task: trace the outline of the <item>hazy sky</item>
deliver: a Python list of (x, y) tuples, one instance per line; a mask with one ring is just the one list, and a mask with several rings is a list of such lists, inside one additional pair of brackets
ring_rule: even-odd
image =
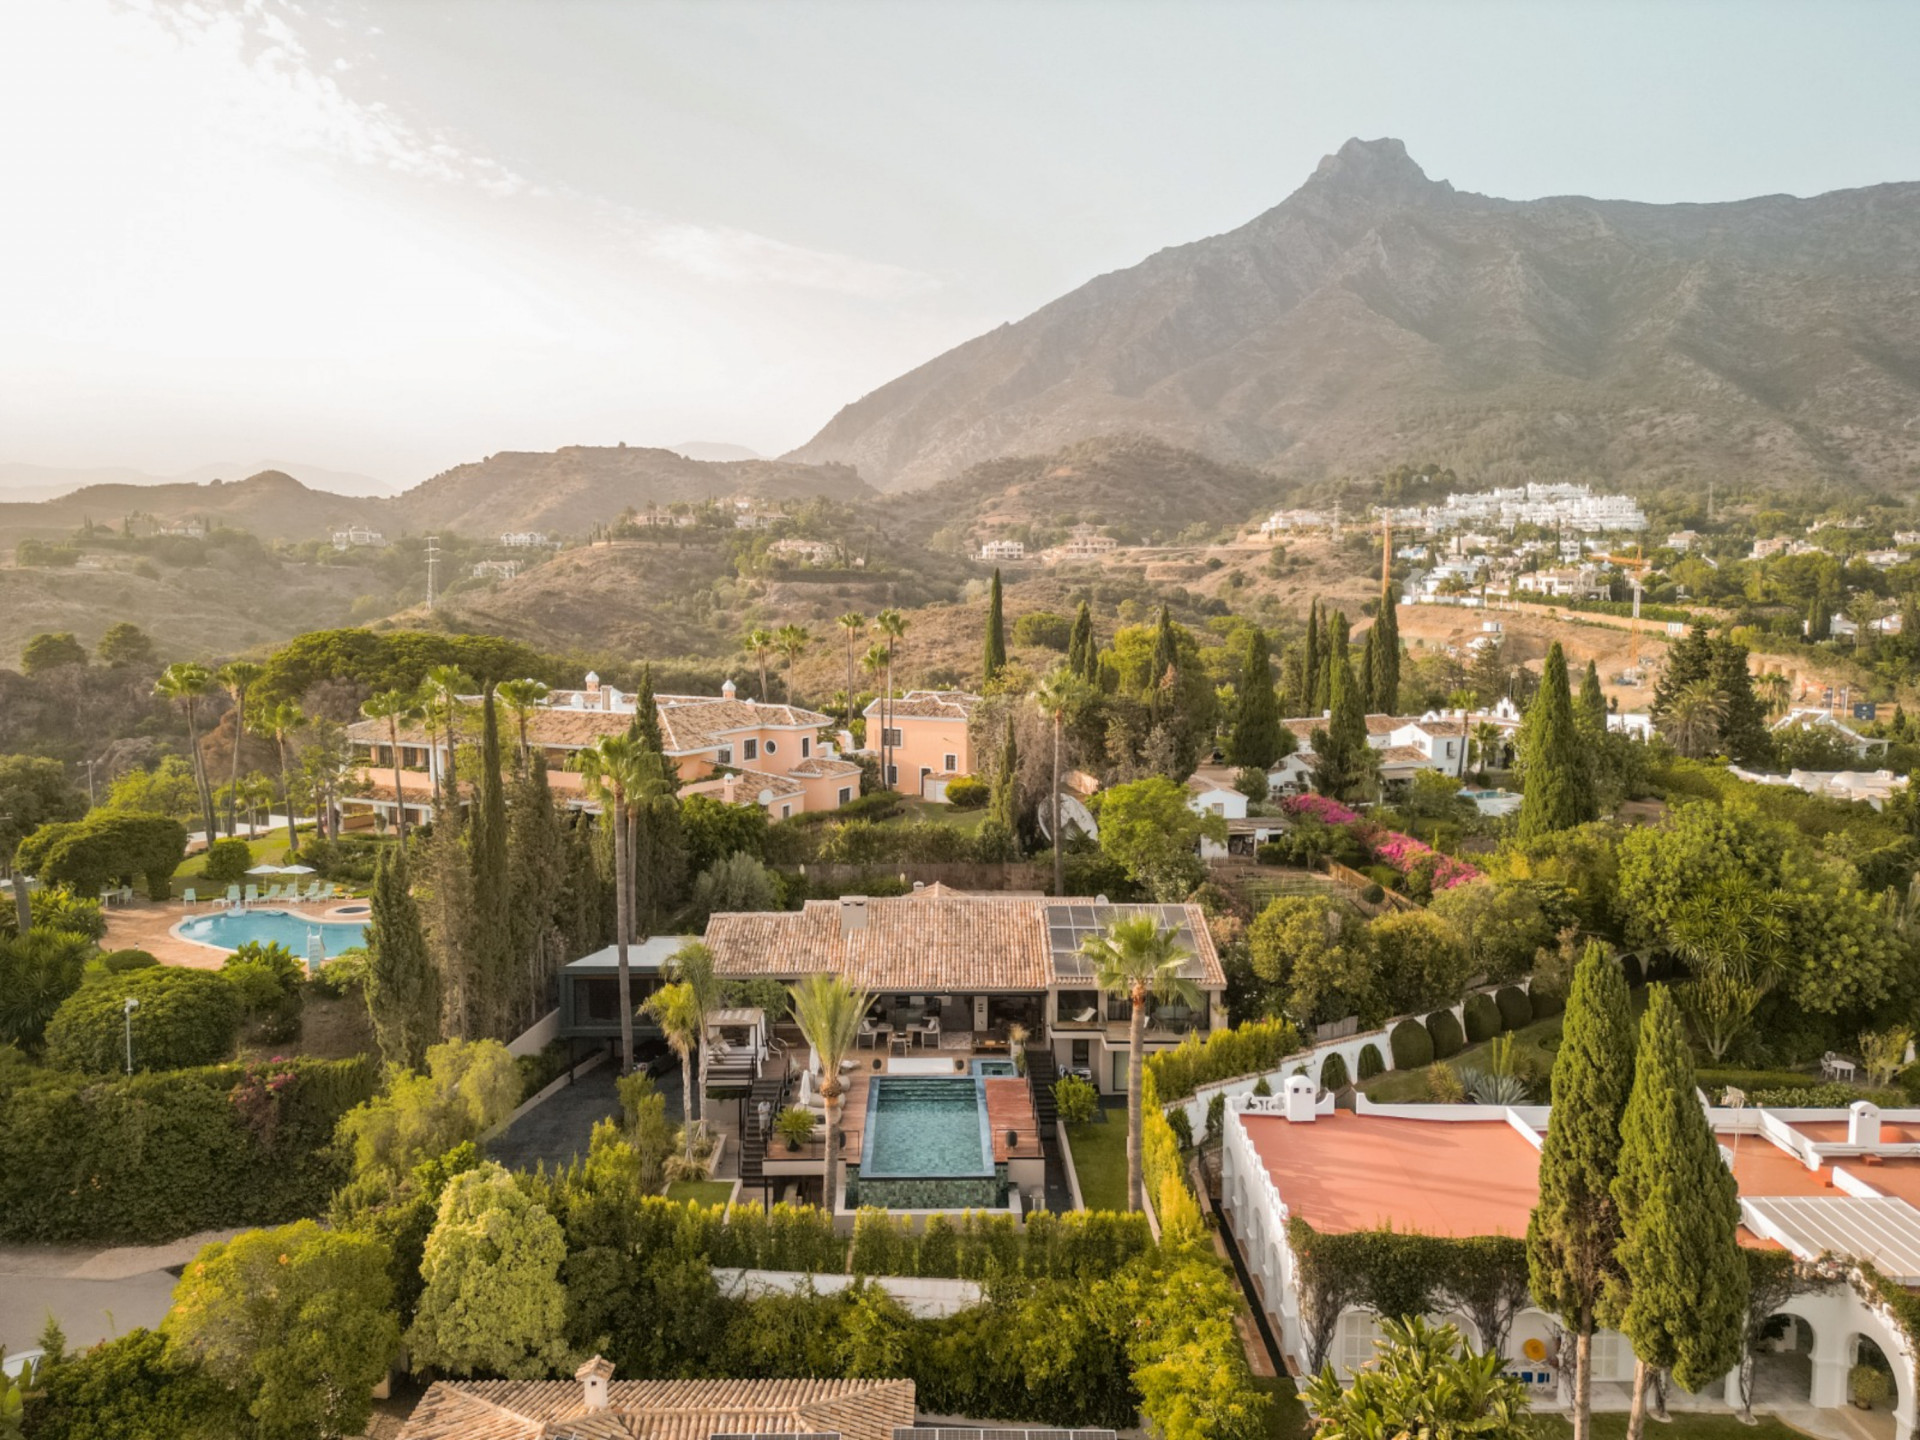
[(1674, 0), (1278, 4), (1018, 3), (485, 0), (339, 3), (5, 0), (0, 13), (0, 461), (178, 470), (213, 460), (275, 456), (407, 482), (497, 449), (727, 440), (772, 453), (803, 441), (844, 403), (944, 349), (1154, 250), (1236, 226), (1284, 197), (1349, 136), (1398, 135), (1430, 175), (1482, 193), (1706, 200), (1920, 179), (1920, 4)]

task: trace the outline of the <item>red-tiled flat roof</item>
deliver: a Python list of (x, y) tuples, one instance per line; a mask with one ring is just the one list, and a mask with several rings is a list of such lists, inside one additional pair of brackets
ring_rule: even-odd
[[(1795, 1120), (1787, 1122), (1792, 1128), (1812, 1141), (1821, 1144), (1839, 1144), (1848, 1141), (1849, 1125), (1847, 1121), (1819, 1121)], [(1920, 1128), (1898, 1122), (1883, 1120), (1880, 1129), (1880, 1143), (1884, 1145), (1920, 1143)]]
[(1333, 1112), (1310, 1123), (1293, 1123), (1280, 1116), (1242, 1116), (1253, 1145), (1291, 1212), (1322, 1232), (1338, 1233), (1386, 1226), (1435, 1236), (1524, 1235), (1538, 1195), (1538, 1151), (1505, 1120), (1431, 1121)]
[(1920, 1159), (1897, 1158), (1871, 1163), (1864, 1157), (1847, 1157), (1836, 1162), (1845, 1170), (1884, 1195), (1900, 1198), (1920, 1207)]
[(1836, 1194), (1826, 1169), (1810, 1170), (1794, 1156), (1784, 1151), (1763, 1135), (1722, 1131), (1715, 1134), (1718, 1144), (1735, 1155), (1733, 1170), (1741, 1195), (1748, 1198), (1769, 1197), (1816, 1197)]

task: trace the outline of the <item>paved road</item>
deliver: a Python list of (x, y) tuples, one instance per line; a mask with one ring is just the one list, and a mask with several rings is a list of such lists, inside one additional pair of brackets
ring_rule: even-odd
[(69, 1345), (78, 1349), (124, 1333), (137, 1326), (157, 1326), (170, 1306), (175, 1277), (168, 1268), (183, 1266), (207, 1243), (232, 1237), (238, 1231), (222, 1231), (193, 1236), (165, 1246), (97, 1249), (45, 1246), (0, 1246), (0, 1345), (13, 1352), (34, 1346), (49, 1314), (59, 1321)]

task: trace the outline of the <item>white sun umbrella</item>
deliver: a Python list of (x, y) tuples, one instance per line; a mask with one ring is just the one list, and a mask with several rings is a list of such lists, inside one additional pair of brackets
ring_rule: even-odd
[(278, 873), (293, 875), (304, 875), (317, 873), (314, 867), (310, 867), (303, 864), (292, 864), (280, 868)]
[(284, 873), (280, 867), (264, 863), (248, 869), (245, 873), (258, 876)]

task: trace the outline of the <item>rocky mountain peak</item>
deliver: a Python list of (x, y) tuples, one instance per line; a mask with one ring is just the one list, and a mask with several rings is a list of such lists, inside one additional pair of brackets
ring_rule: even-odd
[(1398, 138), (1385, 137), (1373, 140), (1349, 139), (1338, 151), (1323, 158), (1303, 189), (1376, 200), (1406, 201), (1425, 198), (1453, 190), (1449, 183), (1432, 181)]

